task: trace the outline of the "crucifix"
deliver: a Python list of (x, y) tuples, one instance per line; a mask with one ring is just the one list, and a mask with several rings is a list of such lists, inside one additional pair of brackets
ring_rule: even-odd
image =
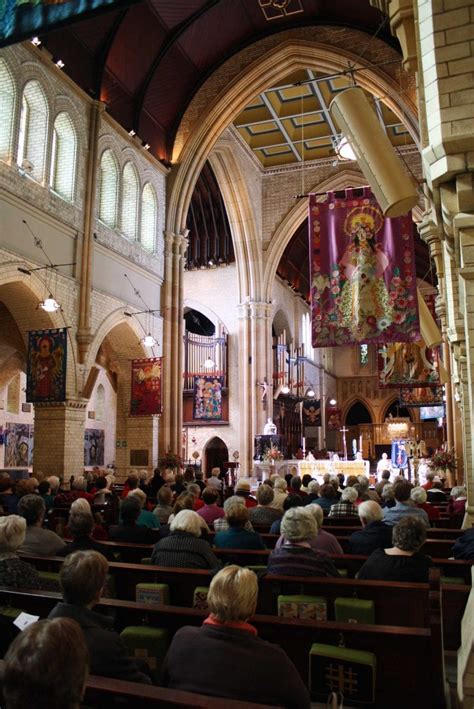
[(340, 431), (343, 435), (343, 448), (344, 460), (348, 461), (347, 460), (347, 450), (346, 433), (350, 430), (344, 426), (340, 429)]

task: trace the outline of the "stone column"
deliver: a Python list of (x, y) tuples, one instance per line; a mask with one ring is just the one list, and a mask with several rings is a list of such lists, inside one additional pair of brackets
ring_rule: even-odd
[(167, 232), (165, 236), (165, 272), (163, 306), (164, 323), (163, 344), (163, 412), (160, 424), (160, 446), (161, 452), (169, 451), (181, 455), (182, 404), (183, 386), (182, 378), (183, 362), (183, 283), (184, 259), (188, 244), (186, 232), (183, 236)]
[(33, 474), (40, 472), (45, 476), (56, 475), (68, 480), (71, 475), (78, 476), (83, 473), (84, 465), (84, 434), (87, 399), (69, 399), (64, 402), (56, 403), (35, 403), (33, 469)]
[(273, 389), (269, 388), (264, 408), (258, 383), (266, 379), (271, 384), (273, 380), (273, 374), (271, 324), (271, 316), (272, 308), (271, 303), (250, 300), (239, 305), (239, 390), (240, 412), (240, 441), (239, 446), (240, 452), (241, 474), (245, 475), (250, 473), (253, 463), (254, 436), (262, 431), (266, 418), (273, 415)]

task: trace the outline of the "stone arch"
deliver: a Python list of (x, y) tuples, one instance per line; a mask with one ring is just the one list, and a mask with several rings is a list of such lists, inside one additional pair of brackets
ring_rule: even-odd
[(347, 422), (347, 418), (351, 410), (354, 406), (358, 404), (362, 406), (366, 410), (369, 417), (370, 417), (370, 421), (364, 422), (366, 421), (360, 423), (374, 423), (376, 418), (374, 413), (372, 407), (369, 402), (364, 396), (356, 395), (347, 401), (345, 404), (342, 417), (345, 425)]
[[(363, 66), (356, 54), (321, 43), (294, 39), (283, 42), (245, 67), (227, 86), (210, 106), (188, 137), (181, 132), (189, 117), (184, 116), (176, 137), (173, 160), (177, 165), (175, 173), (171, 177), (171, 187), (167, 218), (167, 229), (173, 233), (182, 233), (186, 225), (186, 217), (195, 183), (204, 163), (219, 137), (244, 107), (260, 92), (297, 70), (304, 68), (334, 72), (346, 70), (349, 63), (358, 68)], [(415, 111), (409, 100), (402, 104), (398, 85), (392, 77), (378, 70), (365, 68), (357, 74), (358, 85), (373, 93), (384, 96), (384, 100), (415, 137), (417, 133)], [(199, 91), (206, 92), (207, 81)]]
[[(380, 423), (384, 423), (387, 416), (391, 407), (395, 406), (399, 401), (399, 397), (396, 395), (394, 395), (388, 399), (384, 402), (384, 406), (380, 410)], [(400, 407), (400, 416), (404, 417), (407, 416), (409, 417), (411, 422), (415, 420), (412, 411), (407, 407)]]
[(206, 316), (216, 327), (216, 334), (220, 326), (223, 327), (228, 333), (228, 328), (219, 316), (210, 308), (199, 301), (185, 297), (183, 305), (183, 310), (194, 310), (199, 312)]
[[(126, 341), (131, 348), (129, 356), (136, 358), (152, 356), (151, 352), (140, 343), (140, 340), (144, 334), (143, 328), (137, 318), (124, 316), (124, 306), (121, 306), (107, 315), (97, 329), (88, 351), (88, 356), (85, 363), (85, 371), (88, 372), (94, 366), (100, 346), (107, 336), (120, 325), (125, 325), (128, 329), (123, 330), (126, 334)], [(126, 345), (118, 343), (119, 349), (126, 351)], [(133, 333), (132, 339), (129, 343), (130, 337), (129, 332)]]
[(224, 441), (218, 436), (213, 436), (204, 444), (203, 452), (204, 472), (209, 474), (213, 466), (214, 467), (220, 467), (223, 473), (223, 463), (229, 461), (229, 453), (228, 448)]
[(239, 284), (239, 294), (241, 303), (247, 295), (257, 300), (261, 299), (260, 291), (262, 280), (262, 261), (261, 254), (258, 244), (257, 231), (250, 198), (246, 181), (235, 157), (233, 144), (223, 138), (221, 138), (208, 158), (213, 170), (221, 192), (230, 226), (234, 247)]
[(275, 331), (276, 336), (278, 336), (283, 332), (287, 332), (287, 345), (292, 341), (294, 334), (291, 329), (287, 315), (284, 311), (280, 309), (274, 314), (272, 322), (272, 326)]

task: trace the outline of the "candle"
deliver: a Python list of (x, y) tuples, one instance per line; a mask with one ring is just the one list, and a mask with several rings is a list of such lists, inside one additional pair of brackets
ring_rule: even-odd
[(306, 440), (304, 436), (302, 439), (302, 443), (303, 453), (305, 453), (306, 445)]
[(362, 451), (362, 434), (360, 434), (359, 439), (359, 451)]

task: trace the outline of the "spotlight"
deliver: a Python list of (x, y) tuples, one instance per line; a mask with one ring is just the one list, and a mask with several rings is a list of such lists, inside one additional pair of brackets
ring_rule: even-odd
[(34, 46), (39, 47), (41, 44), (42, 43), (38, 36), (34, 36), (33, 38), (32, 36), (31, 42)]
[(149, 150), (150, 149), (150, 145), (149, 143), (145, 143), (143, 147), (145, 150)]
[(129, 132), (129, 136), (133, 137), (134, 135), (135, 137), (136, 133), (132, 128)]
[(59, 69), (63, 69), (65, 65), (65, 64), (62, 59), (57, 59), (54, 63)]
[(335, 406), (337, 404), (337, 400), (333, 398), (329, 400), (329, 404), (332, 406)]
[(286, 394), (288, 394), (290, 391), (290, 389), (288, 385), (284, 385), (281, 390), (281, 393)]
[(311, 398), (313, 398), (315, 395), (315, 393), (313, 389), (311, 389), (307, 392), (307, 396)]
[(209, 370), (214, 368), (216, 365), (216, 363), (211, 358), (207, 358), (204, 362), (204, 368)]

